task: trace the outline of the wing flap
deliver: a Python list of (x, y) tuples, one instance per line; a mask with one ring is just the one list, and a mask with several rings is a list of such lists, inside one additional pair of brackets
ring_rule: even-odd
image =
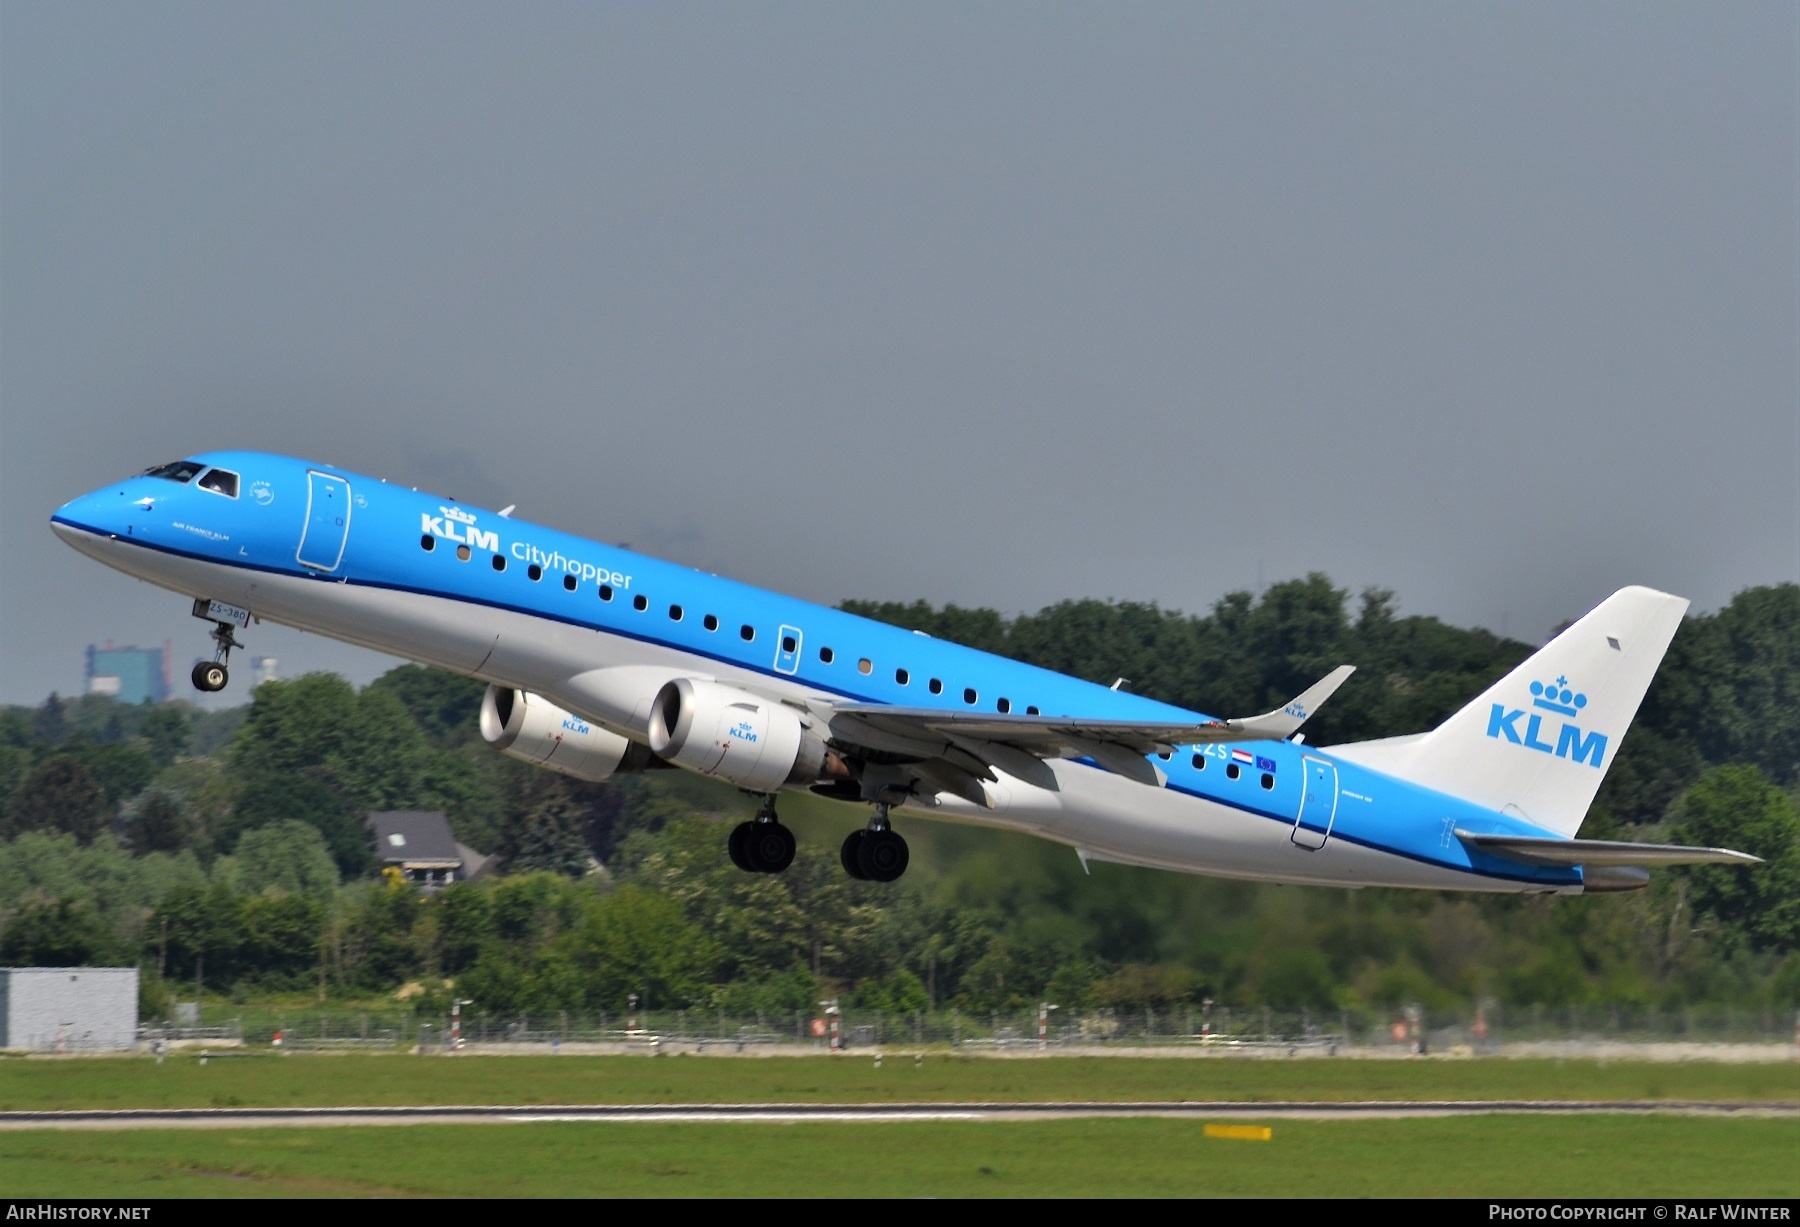
[(1026, 751), (1002, 743), (952, 735), (950, 739), (955, 746), (985, 764), (1047, 791), (1059, 791), (1059, 786), (1054, 773), (1042, 758)]
[(1160, 788), (1166, 784), (1167, 776), (1145, 756), (1131, 747), (1111, 742), (1082, 738), (1071, 738), (1072, 749), (1084, 757), (1090, 758), (1109, 771), (1150, 787)]
[(850, 703), (834, 708), (834, 714), (852, 716), (896, 737), (933, 740), (956, 736), (996, 742), (1052, 757), (1088, 753), (1075, 743), (1111, 743), (1144, 755), (1178, 746), (1282, 739), (1292, 735), (1354, 671), (1354, 666), (1339, 667), (1283, 707), (1256, 717), (1186, 723), (974, 712)]
[(1458, 829), (1454, 834), (1467, 845), (1492, 855), (1533, 865), (1592, 866), (1646, 866), (1712, 863), (1733, 864), (1762, 864), (1762, 859), (1736, 850), (1677, 845), (1478, 834)]
[[(971, 792), (961, 783), (965, 775), (978, 784), (996, 770), (1054, 792), (1057, 779), (1042, 760), (1054, 758), (1087, 758), (1114, 773), (1151, 787), (1163, 787), (1167, 777), (1148, 757), (1181, 746), (1284, 739), (1294, 734), (1312, 713), (1355, 671), (1352, 665), (1337, 668), (1280, 709), (1247, 719), (1190, 723), (1157, 722), (850, 704), (833, 707), (828, 722), (834, 739), (881, 752), (906, 756), (924, 765), (939, 763), (953, 768), (957, 787), (942, 786), (960, 796)], [(921, 769), (922, 776), (943, 783)]]

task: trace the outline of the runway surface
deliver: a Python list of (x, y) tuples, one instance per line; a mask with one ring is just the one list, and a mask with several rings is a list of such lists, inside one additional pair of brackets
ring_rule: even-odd
[(1085, 1103), (694, 1104), (268, 1108), (200, 1108), (0, 1112), (0, 1130), (61, 1129), (304, 1127), (464, 1123), (479, 1124), (558, 1122), (619, 1123), (739, 1122), (744, 1123), (986, 1121), (1022, 1121), (1100, 1117), (1128, 1117), (1345, 1120), (1504, 1114), (1559, 1115), (1672, 1115), (1800, 1118), (1800, 1104), (1681, 1101), (1594, 1101), (1472, 1100), (1468, 1101), (1252, 1102), (1222, 1101)]

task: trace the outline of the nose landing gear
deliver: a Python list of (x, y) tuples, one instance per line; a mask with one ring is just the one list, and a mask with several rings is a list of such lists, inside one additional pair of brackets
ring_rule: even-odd
[(772, 798), (767, 798), (754, 819), (734, 827), (728, 841), (728, 852), (731, 860), (739, 868), (748, 872), (779, 873), (790, 865), (796, 853), (796, 840), (791, 830), (780, 823), (775, 811)]
[[(234, 626), (248, 624), (249, 612), (223, 605), (219, 602), (196, 599), (193, 615), (214, 623), (210, 636), (215, 645), (214, 659), (210, 662), (203, 661), (196, 663), (191, 673), (191, 680), (196, 689), (208, 693), (220, 691), (229, 683), (228, 661), (231, 649), (245, 646), (233, 635)], [(228, 613), (235, 618), (241, 617), (242, 621), (230, 622), (222, 620), (215, 615), (222, 612)]]
[(867, 828), (849, 833), (840, 849), (840, 861), (847, 874), (854, 879), (878, 882), (892, 882), (902, 876), (909, 863), (909, 848), (904, 838), (890, 828), (888, 816), (889, 810), (887, 803), (877, 802)]

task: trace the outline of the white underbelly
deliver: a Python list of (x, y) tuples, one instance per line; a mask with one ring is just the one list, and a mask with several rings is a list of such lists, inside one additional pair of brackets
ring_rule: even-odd
[(942, 796), (938, 809), (955, 820), (1019, 830), (1072, 846), (1086, 859), (1242, 879), (1348, 887), (1381, 886), (1510, 892), (1545, 888), (1489, 878), (1407, 858), (1341, 838), (1331, 838), (1319, 849), (1304, 848), (1292, 841), (1293, 820), (1271, 818), (1167, 788), (1152, 788), (1085, 764), (1059, 760), (1051, 764), (1061, 788), (1054, 793), (1003, 775), (998, 786), (990, 786), (1000, 804), (988, 812), (960, 799)]

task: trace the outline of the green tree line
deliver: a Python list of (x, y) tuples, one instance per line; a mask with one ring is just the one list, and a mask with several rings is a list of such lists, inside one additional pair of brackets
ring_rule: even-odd
[[(1687, 618), (1582, 832), (1735, 846), (1767, 858), (1766, 866), (1664, 872), (1637, 894), (1578, 899), (1287, 888), (1080, 863), (1067, 849), (1005, 834), (912, 821), (915, 868), (897, 885), (851, 882), (836, 865), (836, 841), (863, 817), (856, 808), (802, 799), (783, 810), (802, 835), (801, 855), (783, 876), (743, 875), (723, 855), (723, 836), (748, 805), (735, 791), (673, 771), (586, 785), (515, 763), (487, 749), (477, 734), (478, 683), (411, 665), (358, 690), (331, 674), (264, 684), (237, 710), (204, 714), (182, 703), (130, 707), (96, 696), (0, 711), (0, 961), (12, 964), (139, 963), (150, 985), (194, 975), (232, 991), (365, 999), (410, 985), (420, 1009), (439, 1009), (453, 990), (498, 1011), (617, 1010), (628, 991), (669, 1006), (781, 1011), (807, 1008), (827, 991), (863, 1007), (1002, 1010), (1050, 997), (1071, 1007), (1165, 1005), (1207, 997), (1244, 1006), (1378, 1008), (1414, 1001), (1442, 1009), (1488, 997), (1518, 1004), (1800, 1002), (1800, 586), (1749, 589), (1717, 613)], [(1224, 716), (1270, 708), (1342, 661), (1360, 670), (1308, 730), (1320, 745), (1429, 729), (1530, 653), (1528, 645), (1398, 612), (1390, 592), (1351, 595), (1316, 575), (1225, 598), (1200, 617), (1126, 602), (1071, 601), (1016, 618), (950, 606), (848, 604), (855, 612), (1030, 662)], [(444, 809), (461, 841), (500, 856), (499, 875), (432, 894), (378, 880), (363, 816), (373, 809)]]

